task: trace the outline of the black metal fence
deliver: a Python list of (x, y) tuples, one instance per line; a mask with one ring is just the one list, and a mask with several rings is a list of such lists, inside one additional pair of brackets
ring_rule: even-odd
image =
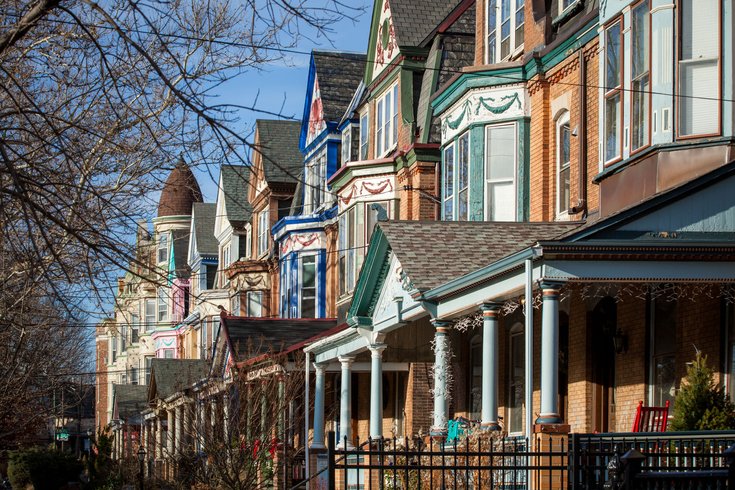
[(344, 440), (341, 448), (334, 448), (334, 435), (330, 434), (328, 461), (333, 462), (328, 469), (329, 489), (339, 487), (346, 490), (375, 489), (387, 490), (442, 489), (473, 490), (491, 489), (514, 490), (533, 488), (566, 489), (568, 485), (567, 439), (541, 435), (530, 441), (521, 438), (507, 439), (491, 437), (490, 432), (483, 435), (449, 443), (442, 441), (416, 439), (407, 443), (400, 442), (396, 439), (383, 439), (371, 441), (362, 449), (346, 449)]
[(601, 434), (574, 434), (570, 436), (570, 460), (569, 477), (571, 488), (581, 488), (590, 490), (624, 488), (659, 489), (690, 489), (710, 490), (728, 488), (735, 488), (735, 482), (727, 480), (733, 461), (728, 449), (735, 445), (735, 432), (676, 432), (672, 433), (623, 433)]

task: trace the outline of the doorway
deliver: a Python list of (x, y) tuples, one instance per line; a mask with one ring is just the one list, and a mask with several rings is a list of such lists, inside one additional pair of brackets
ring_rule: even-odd
[(612, 428), (612, 418), (614, 414), (615, 356), (613, 337), (617, 327), (617, 305), (615, 299), (608, 296), (601, 299), (592, 311), (588, 313), (587, 330), (588, 359), (590, 360), (590, 374), (589, 379), (592, 385), (592, 432), (609, 432)]

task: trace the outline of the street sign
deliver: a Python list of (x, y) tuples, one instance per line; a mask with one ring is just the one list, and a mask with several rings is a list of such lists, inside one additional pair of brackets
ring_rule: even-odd
[(63, 428), (60, 428), (56, 433), (56, 440), (59, 441), (64, 442), (68, 442), (69, 438), (69, 434), (67, 429)]

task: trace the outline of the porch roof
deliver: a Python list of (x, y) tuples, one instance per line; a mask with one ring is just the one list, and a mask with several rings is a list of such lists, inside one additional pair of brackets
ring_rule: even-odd
[(147, 402), (147, 386), (141, 385), (114, 385), (114, 390), (113, 394), (114, 402), (114, 410), (118, 418), (128, 421), (129, 418), (135, 418), (139, 416), (141, 411), (146, 408)]
[(148, 401), (152, 402), (157, 399), (165, 400), (172, 395), (189, 387), (198, 381), (207, 377), (209, 370), (209, 366), (206, 360), (176, 359), (166, 359), (154, 358), (151, 364), (151, 380), (148, 389)]

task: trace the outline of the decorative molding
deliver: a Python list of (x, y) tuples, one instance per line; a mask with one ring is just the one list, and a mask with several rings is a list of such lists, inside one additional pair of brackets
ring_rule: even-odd
[(343, 189), (339, 194), (338, 202), (340, 213), (347, 208), (360, 197), (380, 196), (380, 200), (387, 200), (396, 198), (393, 194), (395, 190), (395, 176), (390, 175), (370, 178), (358, 179), (353, 182), (350, 186)]
[(312, 233), (297, 234), (295, 233), (288, 236), (280, 245), (280, 256), (283, 257), (290, 253), (295, 251), (312, 250), (317, 250), (326, 248), (326, 246), (323, 233), (317, 232), (310, 232)]
[(509, 88), (505, 87), (497, 89), (475, 89), (469, 92), (442, 115), (441, 131), (442, 135), (442, 143), (449, 141), (473, 124), (480, 123), (489, 123), (497, 120), (518, 117), (524, 117), (529, 115), (529, 106), (526, 92), (524, 88)]

